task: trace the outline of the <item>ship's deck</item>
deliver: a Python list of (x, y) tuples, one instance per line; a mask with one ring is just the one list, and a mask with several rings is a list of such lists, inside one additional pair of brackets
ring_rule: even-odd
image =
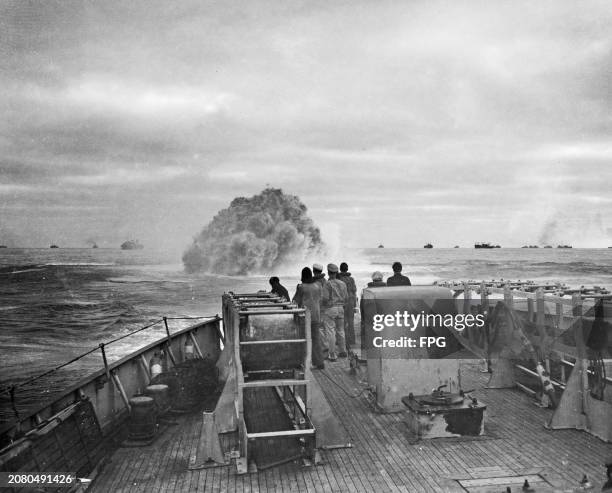
[[(604, 480), (603, 460), (612, 455), (612, 446), (584, 432), (573, 430), (546, 430), (543, 425), (551, 412), (537, 407), (531, 397), (515, 389), (484, 389), (487, 375), (479, 373), (473, 365), (464, 363), (461, 373), (465, 388), (478, 388), (474, 395), (487, 405), (485, 436), (464, 439), (444, 438), (415, 442), (406, 425), (404, 413), (381, 414), (374, 410), (364, 394), (352, 399), (333, 383), (332, 379), (352, 394), (358, 394), (360, 389), (355, 379), (349, 375), (347, 360), (327, 365), (326, 376), (317, 371), (313, 372), (329, 402), (351, 437), (353, 448), (321, 451), (323, 463), (313, 468), (291, 463), (254, 474), (237, 475), (235, 465), (191, 471), (187, 469), (190, 457), (195, 451), (202, 423), (200, 414), (180, 416), (178, 425), (169, 427), (152, 445), (139, 448), (119, 448), (91, 484), (89, 492), (185, 492), (282, 491), (286, 492), (377, 491), (439, 492), (444, 491), (506, 491), (507, 485), (514, 491), (521, 491), (525, 477), (537, 491), (574, 491), (585, 473), (598, 492)], [(230, 449), (235, 438), (232, 434), (221, 437), (223, 446)]]

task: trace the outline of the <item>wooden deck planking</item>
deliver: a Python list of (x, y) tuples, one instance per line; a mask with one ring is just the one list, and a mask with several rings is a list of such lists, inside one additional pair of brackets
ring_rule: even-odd
[(139, 476), (141, 469), (146, 469), (145, 464), (151, 461), (151, 453), (143, 453), (142, 449), (126, 448), (124, 449), (120, 449), (121, 455), (117, 458), (120, 474), (117, 475), (117, 481), (113, 484), (114, 489), (108, 491), (119, 491), (119, 488), (124, 488), (126, 484), (128, 488), (133, 487), (133, 484)]
[[(177, 431), (180, 435), (180, 444), (176, 454), (173, 466), (175, 470), (176, 475), (171, 488), (169, 488), (168, 493), (174, 493), (181, 490), (179, 489), (185, 475), (181, 473), (184, 472), (186, 467), (188, 467), (191, 454), (191, 445), (194, 440), (190, 440), (186, 428), (180, 428), (176, 426)], [(184, 449), (188, 453), (185, 455), (181, 454)]]
[[(134, 491), (142, 491), (143, 487), (141, 477), (147, 474), (150, 469), (151, 465), (158, 457), (158, 451), (150, 448), (146, 451), (139, 449), (127, 448), (120, 459), (120, 466), (123, 473), (121, 478), (115, 485), (116, 488), (124, 488), (129, 491), (130, 487)], [(131, 463), (135, 463), (134, 470), (131, 470)]]
[[(353, 458), (358, 458), (364, 454), (367, 462), (373, 467), (364, 467), (361, 462), (362, 470), (369, 470), (373, 478), (377, 481), (376, 488), (385, 488), (397, 492), (400, 488), (388, 473), (387, 468), (391, 468), (394, 474), (402, 475), (405, 481), (409, 480), (402, 472), (395, 469), (395, 464), (390, 460), (383, 444), (375, 438), (376, 430), (380, 436), (386, 431), (377, 421), (371, 419), (372, 410), (368, 414), (355, 413), (360, 405), (368, 407), (366, 397), (353, 398), (346, 396), (341, 390), (328, 386), (324, 386), (326, 378), (320, 375), (317, 379), (321, 385), (326, 396), (333, 408), (344, 411), (343, 415), (350, 419), (342, 420), (354, 441)], [(354, 381), (341, 371), (334, 374), (334, 380), (342, 382), (343, 387), (351, 389), (354, 385)], [(337, 453), (347, 454), (346, 451), (337, 451)], [(365, 426), (366, 422), (371, 426)], [(357, 417), (362, 418), (357, 421)]]
[[(603, 480), (603, 459), (612, 453), (612, 446), (586, 433), (573, 430), (546, 430), (542, 425), (551, 415), (551, 411), (538, 408), (530, 397), (516, 390), (485, 389), (486, 376), (466, 367), (464, 374), (464, 388), (478, 388), (473, 394), (488, 406), (485, 424), (487, 436), (470, 438), (463, 440), (454, 438), (415, 442), (405, 422), (403, 413), (379, 414), (369, 403), (365, 395), (350, 399), (325, 376), (314, 372), (317, 381), (351, 438), (353, 449), (321, 450), (323, 464), (309, 468), (290, 463), (254, 474), (237, 476), (234, 465), (193, 471), (187, 470), (190, 456), (195, 452), (202, 424), (200, 414), (179, 416), (179, 426), (171, 426), (150, 447), (118, 449), (90, 487), (91, 492), (128, 492), (139, 491), (173, 493), (197, 491), (207, 492), (260, 492), (395, 491), (465, 491), (455, 480), (538, 473), (553, 485), (560, 487), (575, 487), (585, 473), (598, 487)], [(356, 383), (347, 371), (345, 360), (328, 365), (326, 371), (328, 376), (352, 393)], [(227, 451), (235, 441), (235, 436), (224, 435), (221, 443)]]
[[(398, 417), (402, 414), (392, 413), (394, 414), (380, 415), (372, 414), (371, 422), (384, 440), (382, 444), (381, 455), (388, 458), (388, 462), (395, 476), (399, 482), (399, 486), (411, 484), (410, 477), (416, 475), (421, 475), (421, 480), (418, 487), (424, 487), (428, 482), (426, 477), (420, 474), (420, 470), (426, 470), (422, 468), (422, 461), (420, 457), (414, 457), (412, 461), (401, 451), (396, 447), (395, 442), (396, 437), (389, 436), (390, 424), (398, 424)], [(411, 474), (406, 474), (406, 465)], [(433, 486), (432, 482), (429, 486)], [(386, 421), (387, 426), (384, 425)]]
[(182, 442), (182, 430), (176, 428), (178, 426), (171, 426), (169, 430), (169, 435), (174, 436), (174, 440), (170, 441), (168, 448), (168, 452), (162, 465), (161, 470), (169, 471), (171, 475), (169, 478), (165, 478), (157, 477), (155, 483), (155, 487), (160, 486), (156, 489), (162, 493), (172, 493), (179, 474), (176, 464)]
[[(326, 456), (335, 453), (347, 454), (347, 458), (350, 458), (357, 463), (356, 468), (361, 470), (361, 475), (374, 481), (373, 487), (377, 490), (390, 487), (386, 479), (379, 474), (383, 466), (378, 459), (378, 450), (372, 450), (372, 444), (376, 443), (368, 437), (364, 437), (366, 427), (362, 426), (356, 429), (352, 424), (354, 423), (345, 421), (345, 424), (353, 441), (353, 449), (326, 452)], [(330, 400), (330, 404), (337, 410), (346, 412), (347, 402)], [(356, 450), (360, 451), (358, 454)]]

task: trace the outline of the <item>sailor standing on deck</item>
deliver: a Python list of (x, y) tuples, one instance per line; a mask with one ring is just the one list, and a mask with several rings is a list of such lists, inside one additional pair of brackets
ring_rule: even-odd
[(340, 271), (338, 278), (346, 284), (348, 295), (347, 303), (344, 306), (344, 326), (347, 348), (348, 351), (355, 343), (354, 320), (354, 315), (356, 303), (356, 284), (354, 279), (348, 271), (348, 264), (343, 261), (340, 265)]
[[(320, 325), (321, 333), (320, 343), (321, 345), (321, 351), (324, 359), (329, 359), (329, 350), (328, 339), (326, 333), (325, 327), (323, 323), (323, 315), (325, 308), (323, 305), (323, 295), (321, 297), (320, 307), (321, 321), (321, 327)], [(313, 281), (320, 286), (322, 295), (327, 281), (323, 272), (323, 265), (318, 263), (314, 263), (312, 268), (313, 276)]]
[[(364, 360), (367, 351), (365, 322), (364, 309), (364, 305), (363, 294), (360, 300), (360, 326), (361, 348), (361, 356)], [(376, 271), (371, 275), (372, 281), (367, 284), (367, 288), (386, 287), (387, 285), (383, 280), (383, 275), (380, 271)]]
[(322, 265), (318, 263), (314, 263), (312, 268), (313, 272), (313, 277), (314, 281), (319, 283), (322, 289), (326, 281), (325, 276), (325, 274), (321, 271), (323, 271), (323, 267)]
[(321, 343), (324, 338), (324, 331), (322, 330), (320, 316), (321, 290), (320, 283), (315, 282), (310, 268), (304, 267), (301, 273), (301, 279), (302, 283), (297, 285), (296, 292), (292, 300), (301, 308), (306, 308), (310, 311), (312, 348), (312, 365), (317, 369), (324, 369), (324, 357)]
[(375, 271), (372, 275), (372, 282), (367, 283), (367, 287), (386, 287), (387, 285), (383, 280), (383, 274), (379, 271)]
[(271, 293), (276, 294), (287, 301), (290, 300), (288, 291), (285, 287), (281, 285), (278, 277), (274, 276), (269, 279), (269, 283), (271, 286)]
[(406, 285), (410, 287), (411, 283), (409, 278), (401, 274), (402, 270), (402, 264), (399, 262), (394, 262), (392, 267), (394, 274), (388, 278), (386, 282), (388, 286), (399, 286)]
[(331, 262), (327, 267), (329, 280), (325, 283), (322, 294), (322, 305), (324, 308), (323, 317), (323, 322), (325, 329), (329, 351), (328, 359), (333, 362), (339, 357), (347, 357), (344, 329), (344, 307), (348, 298), (348, 292), (345, 283), (337, 278), (339, 268)]

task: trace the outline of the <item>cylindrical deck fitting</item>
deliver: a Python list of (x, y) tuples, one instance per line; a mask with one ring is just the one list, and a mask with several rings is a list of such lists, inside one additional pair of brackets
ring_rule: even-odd
[(169, 390), (168, 385), (162, 384), (149, 385), (145, 390), (145, 395), (154, 399), (158, 414), (162, 415), (169, 411), (170, 407)]
[(135, 440), (147, 440), (154, 437), (157, 429), (157, 411), (154, 398), (146, 396), (138, 396), (130, 399), (131, 413), (129, 424), (129, 438)]

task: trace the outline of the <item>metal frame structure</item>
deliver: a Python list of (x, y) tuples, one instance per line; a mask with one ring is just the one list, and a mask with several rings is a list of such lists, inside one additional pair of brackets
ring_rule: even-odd
[[(219, 368), (228, 372), (228, 379), (218, 407), (220, 420), (227, 419), (227, 413), (233, 414), (232, 424), (238, 429), (238, 453), (235, 457), (238, 473), (253, 472), (256, 468), (251, 448), (257, 440), (296, 439), (302, 443), (301, 455), (304, 460), (311, 463), (316, 462), (316, 443), (315, 428), (311, 420), (311, 395), (310, 388), (312, 380), (310, 365), (312, 346), (310, 328), (310, 313), (269, 293), (254, 293), (240, 294), (228, 293), (223, 296), (223, 314), (225, 333), (225, 347), (218, 364)], [(292, 424), (292, 429), (264, 429), (249, 429), (248, 423), (254, 412), (249, 406), (249, 399), (245, 399), (245, 393), (268, 388), (273, 389), (279, 405)], [(248, 337), (243, 328), (248, 326), (250, 317), (266, 316), (283, 317), (292, 316), (293, 326), (300, 329), (299, 337), (271, 338), (261, 333)], [(277, 371), (274, 358), (260, 362), (264, 367), (249, 371), (245, 364), (249, 358), (249, 351), (269, 350), (273, 347), (286, 348), (289, 344), (298, 346), (297, 357), (289, 370)], [(293, 460), (295, 456), (288, 455), (285, 460)]]
[[(611, 300), (612, 294), (601, 288), (564, 289), (552, 283), (537, 284), (532, 281), (514, 282), (510, 281), (494, 282), (446, 282), (438, 284), (454, 291), (463, 291), (464, 295), (460, 310), (468, 314), (476, 304), (484, 311), (488, 311), (498, 302), (502, 300), (511, 311), (519, 300), (526, 304), (526, 320), (535, 324), (538, 335), (531, 335), (530, 340), (541, 358), (547, 374), (551, 373), (551, 355), (559, 364), (561, 376), (560, 382), (549, 378), (552, 384), (563, 393), (547, 426), (552, 429), (574, 428), (586, 431), (608, 442), (612, 442), (612, 380), (609, 376), (604, 379), (608, 386), (603, 400), (592, 397), (589, 382), (589, 366), (588, 349), (584, 343), (589, 334), (582, 321), (585, 316), (584, 301)], [(503, 358), (496, 361), (488, 387), (497, 388), (517, 386), (531, 394), (538, 392), (514, 380), (514, 369), (535, 377), (542, 377), (538, 373), (515, 363), (510, 359)], [(559, 341), (558, 336), (550, 335), (572, 330), (576, 346), (569, 346)], [(567, 367), (572, 370), (567, 380), (565, 374)], [(491, 299), (490, 294), (503, 295), (496, 299)], [(474, 292), (480, 295), (480, 299), (471, 298)], [(555, 306), (552, 314), (547, 312), (551, 306)], [(485, 340), (485, 351), (489, 352)]]

